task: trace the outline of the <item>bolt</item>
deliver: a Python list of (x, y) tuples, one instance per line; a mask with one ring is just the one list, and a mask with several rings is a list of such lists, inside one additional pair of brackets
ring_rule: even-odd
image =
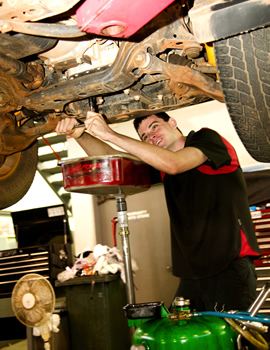
[(141, 53), (138, 53), (136, 57), (136, 60), (139, 64), (139, 62), (143, 62), (145, 57), (145, 54), (143, 52), (139, 52)]
[(99, 105), (103, 103), (103, 101), (104, 101), (102, 97), (97, 97), (96, 99), (96, 103)]
[(199, 56), (201, 49), (202, 51), (202, 46), (200, 44), (193, 42), (191, 43), (186, 43), (183, 48), (183, 50), (186, 55), (191, 58), (195, 58)]
[(136, 55), (135, 60), (135, 61), (140, 68), (145, 68), (149, 65), (151, 58), (150, 54), (147, 53), (143, 51), (141, 51)]

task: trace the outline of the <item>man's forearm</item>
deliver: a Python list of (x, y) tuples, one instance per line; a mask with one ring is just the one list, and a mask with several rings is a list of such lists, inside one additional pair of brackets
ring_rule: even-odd
[(77, 138), (76, 140), (78, 143), (89, 156), (99, 156), (116, 154), (123, 153), (123, 152), (118, 151), (106, 143), (97, 138), (92, 136), (88, 133), (84, 132), (81, 137)]
[(134, 139), (124, 135), (115, 132), (111, 133), (108, 141), (115, 145), (124, 149), (127, 153), (131, 154), (139, 159), (161, 171), (168, 171), (168, 165), (170, 161), (170, 158), (175, 158), (175, 154), (172, 152), (156, 146)]
[(115, 145), (120, 147), (129, 153), (138, 158), (144, 162), (161, 171), (170, 174), (177, 174), (189, 170), (198, 166), (204, 163), (207, 159), (203, 152), (196, 148), (192, 147), (187, 147), (174, 152), (170, 150), (147, 143), (140, 141), (134, 139), (124, 135), (118, 134), (114, 132), (110, 134), (108, 141)]

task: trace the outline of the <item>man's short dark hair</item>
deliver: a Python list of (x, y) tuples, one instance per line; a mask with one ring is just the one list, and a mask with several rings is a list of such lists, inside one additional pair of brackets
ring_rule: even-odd
[[(139, 117), (135, 119), (134, 119), (133, 123), (136, 130), (138, 133), (138, 129), (142, 121), (149, 117), (150, 115), (146, 115), (148, 116)], [(159, 112), (161, 113), (156, 113), (150, 114), (153, 115), (157, 116), (157, 117), (162, 119), (167, 122), (170, 118), (170, 116), (165, 112)]]
[[(168, 122), (170, 118), (170, 116), (165, 112), (161, 112), (157, 113), (141, 117), (134, 119), (133, 123), (136, 130), (139, 136), (138, 129), (142, 121), (151, 116), (156, 116), (161, 119), (162, 119), (166, 122)], [(182, 134), (182, 132), (177, 126), (177, 130)]]

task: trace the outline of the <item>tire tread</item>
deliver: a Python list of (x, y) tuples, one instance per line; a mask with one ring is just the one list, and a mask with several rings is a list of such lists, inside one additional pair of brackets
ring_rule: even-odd
[(241, 140), (252, 157), (261, 162), (270, 162), (270, 117), (269, 113), (270, 99), (270, 63), (269, 56), (270, 46), (269, 42), (270, 34), (270, 28), (268, 27), (231, 38), (222, 40), (215, 43), (215, 52), (219, 75), (227, 107), (234, 126)]

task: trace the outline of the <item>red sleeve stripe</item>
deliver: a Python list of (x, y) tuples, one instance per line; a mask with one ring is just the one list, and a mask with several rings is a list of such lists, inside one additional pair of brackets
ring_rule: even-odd
[(246, 237), (242, 230), (241, 231), (241, 250), (238, 258), (250, 255), (253, 256), (259, 256), (259, 254), (252, 249), (249, 245)]
[(160, 173), (162, 181), (163, 181), (165, 174), (165, 172), (160, 171)]
[(237, 155), (235, 150), (231, 144), (225, 139), (221, 136), (223, 142), (227, 149), (227, 151), (231, 158), (231, 162), (230, 165), (226, 165), (218, 169), (214, 169), (208, 165), (203, 164), (197, 168), (202, 173), (210, 175), (225, 174), (233, 172), (239, 167), (239, 163)]

